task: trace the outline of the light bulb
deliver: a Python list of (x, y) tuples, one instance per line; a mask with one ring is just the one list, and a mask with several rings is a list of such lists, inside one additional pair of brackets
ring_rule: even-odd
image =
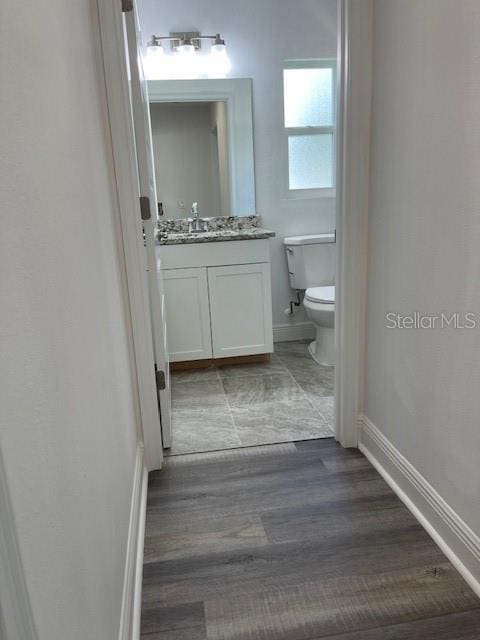
[(195, 47), (193, 44), (189, 43), (183, 43), (179, 45), (178, 44), (177, 49), (178, 53), (182, 55), (190, 56), (195, 54)]
[(176, 52), (171, 57), (173, 69), (173, 77), (181, 79), (189, 79), (199, 77), (200, 64), (199, 57), (193, 44), (187, 40), (176, 47)]
[(148, 79), (162, 79), (167, 77), (166, 60), (165, 52), (162, 45), (152, 44), (147, 47), (146, 55), (143, 58), (143, 63), (145, 75)]
[(231, 71), (231, 63), (226, 51), (226, 45), (221, 43), (211, 45), (210, 53), (208, 57), (207, 72), (208, 77), (213, 78), (223, 78)]

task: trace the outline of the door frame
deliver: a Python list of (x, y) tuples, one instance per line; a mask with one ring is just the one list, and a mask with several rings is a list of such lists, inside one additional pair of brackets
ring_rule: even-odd
[[(252, 78), (233, 78), (211, 79), (202, 78), (185, 80), (148, 80), (150, 102), (160, 104), (175, 102), (225, 102), (227, 109), (227, 119), (229, 146), (230, 206), (233, 215), (249, 215), (256, 211), (254, 160)], [(237, 171), (238, 166), (243, 168)]]
[(97, 0), (101, 46), (101, 61), (105, 83), (106, 104), (115, 184), (118, 203), (122, 244), (121, 251), (126, 273), (126, 298), (132, 333), (134, 369), (135, 373), (141, 426), (139, 437), (145, 448), (145, 464), (148, 471), (161, 468), (163, 456), (161, 429), (155, 373), (153, 339), (146, 267), (146, 253), (144, 248), (139, 195), (139, 183), (129, 86), (129, 70), (126, 59), (124, 23), (122, 7), (131, 7), (131, 3), (124, 0)]
[[(338, 0), (339, 29), (338, 57), (337, 190), (336, 215), (337, 241), (336, 324), (337, 364), (335, 370), (335, 437), (343, 447), (358, 447), (358, 417), (363, 407), (363, 392), (366, 292), (370, 120), (371, 85), (372, 0)], [(162, 458), (161, 435), (152, 428), (152, 417), (158, 409), (153, 367), (153, 350), (147, 336), (151, 337), (150, 313), (142, 282), (143, 256), (139, 255), (138, 238), (139, 216), (131, 216), (132, 211), (139, 211), (135, 148), (130, 111), (127, 70), (124, 62), (123, 22), (118, 9), (123, 0), (98, 0), (104, 69), (117, 189), (122, 225), (122, 233), (129, 293), (129, 303), (134, 339), (136, 368), (148, 469), (160, 468)]]
[(338, 80), (337, 175), (336, 227), (337, 231), (337, 265), (335, 315), (335, 331), (337, 350), (337, 361), (335, 369), (335, 437), (343, 447), (358, 447), (358, 417), (363, 411), (363, 381), (365, 370), (365, 343), (367, 272), (369, 160), (370, 138), (370, 112), (372, 81), (372, 25), (373, 5), (372, 0), (338, 0), (339, 31), (338, 46)]

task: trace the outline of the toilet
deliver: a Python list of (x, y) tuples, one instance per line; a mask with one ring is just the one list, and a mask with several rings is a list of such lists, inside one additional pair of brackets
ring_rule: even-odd
[(320, 234), (288, 237), (284, 239), (290, 283), (292, 289), (304, 291), (303, 303), (307, 316), (316, 327), (316, 339), (308, 345), (308, 349), (313, 359), (321, 365), (335, 365), (335, 359), (334, 320), (335, 316), (335, 276), (336, 256), (335, 233)]

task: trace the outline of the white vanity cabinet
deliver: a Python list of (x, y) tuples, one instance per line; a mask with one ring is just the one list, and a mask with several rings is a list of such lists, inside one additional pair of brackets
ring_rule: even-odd
[(170, 361), (198, 360), (212, 357), (212, 343), (210, 319), (207, 272), (205, 268), (182, 268), (164, 270), (164, 281), (166, 304), (166, 319), (168, 334)]
[(213, 352), (213, 357), (218, 358), (272, 352), (272, 334), (270, 268), (268, 263), (249, 264), (213, 267), (208, 268), (208, 281)]
[(157, 247), (161, 257), (165, 287), (167, 324), (169, 341), (170, 360), (174, 362), (269, 353), (273, 350), (270, 268), (270, 257), (268, 239), (191, 244), (163, 245)]

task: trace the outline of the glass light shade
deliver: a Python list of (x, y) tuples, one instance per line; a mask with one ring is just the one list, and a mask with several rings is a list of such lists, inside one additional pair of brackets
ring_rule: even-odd
[(169, 57), (169, 61), (171, 66), (171, 77), (181, 79), (187, 79), (196, 78), (201, 75), (200, 68), (200, 63), (199, 56), (196, 51), (194, 45), (187, 44), (178, 46), (176, 52)]
[(195, 47), (193, 44), (185, 43), (186, 44), (181, 44), (177, 46), (177, 50), (179, 54), (183, 55), (187, 55), (190, 56), (195, 54)]
[(231, 71), (231, 63), (226, 51), (226, 46), (223, 44), (213, 44), (211, 47), (206, 66), (208, 78), (221, 78), (226, 76)]
[(144, 73), (148, 79), (163, 79), (168, 76), (167, 72), (166, 57), (165, 51), (161, 45), (149, 45), (147, 48), (146, 54), (143, 59)]

